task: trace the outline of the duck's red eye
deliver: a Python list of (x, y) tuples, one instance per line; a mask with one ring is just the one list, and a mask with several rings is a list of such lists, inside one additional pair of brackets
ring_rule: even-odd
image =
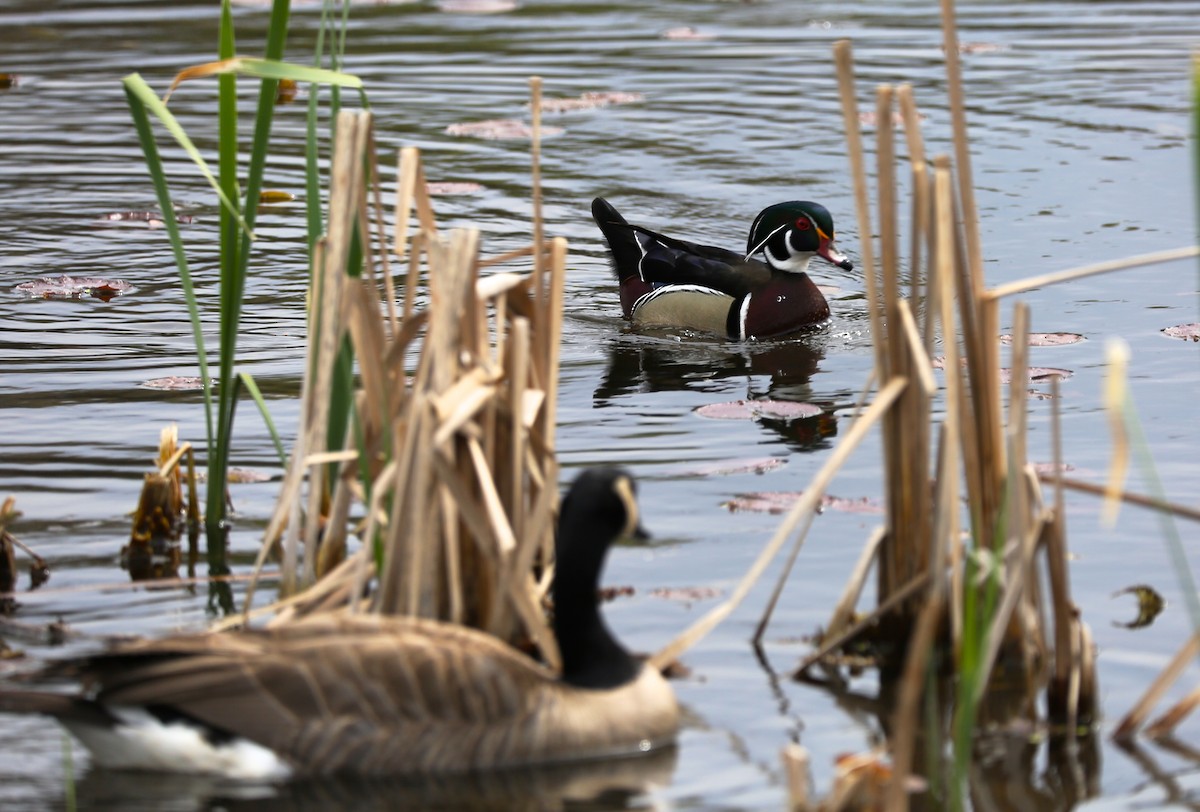
[(795, 226), (799, 231), (808, 230), (811, 226), (810, 222), (806, 217), (801, 217), (796, 221)]

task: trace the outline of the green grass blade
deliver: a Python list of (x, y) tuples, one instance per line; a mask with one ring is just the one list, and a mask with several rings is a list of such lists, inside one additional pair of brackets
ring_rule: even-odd
[(214, 433), (211, 379), (209, 374), (201, 319), (195, 290), (162, 163), (158, 153), (145, 100), (147, 95), (157, 103), (158, 99), (137, 73), (122, 80), (128, 103), (159, 204), (181, 282), (192, 328), (204, 396), (206, 424), (209, 456), (213, 454)]
[[(135, 73), (125, 77), (123, 81), (127, 95), (133, 94), (147, 111), (160, 121), (193, 161), (218, 196), (223, 208), (232, 211), (237, 211), (237, 207), (225, 193), (200, 152), (195, 146), (179, 122), (139, 74)], [(251, 231), (239, 214), (236, 221), (245, 233)]]
[(280, 460), (281, 467), (287, 468), (287, 452), (281, 437), (273, 421), (265, 400), (253, 377), (248, 372), (239, 372), (239, 378), (242, 384), (257, 406), (274, 445)]

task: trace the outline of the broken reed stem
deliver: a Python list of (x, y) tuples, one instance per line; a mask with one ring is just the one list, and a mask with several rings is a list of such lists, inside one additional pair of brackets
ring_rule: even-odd
[(1098, 263), (1032, 277), (992, 288), (985, 292), (985, 296), (991, 299), (997, 299), (1063, 282), (1073, 281), (1095, 275), (1200, 256), (1200, 246), (1187, 246)]
[(1171, 736), (1178, 725), (1200, 705), (1200, 688), (1195, 688), (1182, 700), (1174, 705), (1163, 714), (1148, 725), (1145, 732), (1147, 736), (1153, 739), (1163, 739)]
[(538, 76), (531, 76), (528, 80), (531, 96), (531, 184), (533, 248), (533, 272), (535, 299), (539, 307), (543, 307), (546, 300), (544, 273), (544, 233), (542, 203), (540, 155), (541, 148), (542, 79)]
[(889, 410), (908, 383), (906, 379), (895, 378), (880, 390), (875, 400), (851, 426), (777, 530), (725, 602), (715, 607), (648, 660), (653, 666), (660, 669), (672, 662), (724, 620), (742, 601), (795, 528), (815, 510), (833, 477), (876, 421)]
[(982, 247), (979, 231), (979, 222), (976, 204), (967, 128), (960, 53), (957, 35), (955, 0), (941, 0), (943, 42), (951, 117), (956, 171), (958, 180), (958, 194), (963, 216), (963, 225), (967, 251), (967, 263), (971, 277), (973, 290), (981, 292), (984, 288)]
[(846, 138), (847, 151), (853, 182), (860, 241), (860, 253), (862, 261), (876, 365), (881, 370), (884, 366), (884, 342), (880, 339), (884, 335), (872, 235), (869, 196), (860, 128), (860, 121), (855, 90), (852, 46), (849, 40), (840, 40), (833, 45)]
[(931, 576), (929, 572), (925, 572), (899, 588), (886, 600), (881, 602), (870, 614), (861, 618), (843, 631), (822, 641), (818, 649), (808, 655), (792, 673), (794, 677), (798, 677), (832, 652), (840, 648), (887, 615), (903, 602), (912, 598), (928, 586)]
[(911, 769), (918, 727), (917, 718), (922, 705), (921, 699), (927, 671), (936, 667), (933, 654), (936, 632), (945, 612), (945, 575), (933, 579), (926, 602), (919, 613), (915, 631), (909, 641), (896, 702), (891, 734), (892, 776), (888, 784), (885, 808), (891, 812), (905, 812), (909, 809), (907, 782)]
[[(1120, 490), (1114, 497), (1128, 503), (1200, 522), (1200, 510), (1182, 504), (1165, 501), (1149, 496)], [(1067, 477), (1051, 472), (1040, 472), (1037, 477), (1042, 482), (1102, 497), (1109, 497), (1109, 491), (1107, 487)]]
[(826, 626), (826, 636), (837, 634), (850, 624), (857, 604), (871, 567), (875, 560), (880, 546), (887, 534), (887, 527), (880, 526), (873, 531), (864, 547), (839, 600)]
[(1122, 720), (1112, 734), (1112, 738), (1119, 742), (1129, 742), (1145, 721), (1151, 710), (1182, 673), (1200, 654), (1200, 635), (1193, 634), (1153, 682), (1142, 697)]

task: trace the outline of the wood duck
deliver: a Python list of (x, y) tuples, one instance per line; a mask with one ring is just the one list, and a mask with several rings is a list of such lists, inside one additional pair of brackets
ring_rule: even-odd
[[(773, 205), (761, 211), (751, 226), (745, 254), (676, 239), (627, 222), (606, 200), (597, 197), (591, 206), (594, 219), (608, 242), (613, 270), (618, 279), (623, 315), (637, 325), (678, 327), (723, 335), (732, 340), (763, 339), (786, 335), (816, 325), (830, 316), (827, 302), (805, 271), (814, 255), (848, 271), (854, 264), (834, 248), (834, 223), (826, 207), (807, 201), (791, 201)], [(766, 262), (754, 258), (761, 253)]]
[(559, 675), (483, 631), (432, 620), (371, 614), (318, 614), (272, 628), (180, 636), (125, 644), (89, 658), (62, 663), (47, 674), (72, 676), (84, 682), (82, 695), (0, 687), (0, 711), (54, 716), (90, 749), (97, 764), (111, 768), (211, 774), (243, 779), (275, 779), (312, 774), (431, 775), (635, 755), (669, 746), (678, 731), (679, 712), (674, 693), (657, 669), (628, 653), (612, 635), (597, 609), (599, 575), (611, 543), (621, 536), (642, 535), (632, 477), (621, 469), (590, 469), (579, 475), (562, 505), (557, 540), (554, 631), (564, 666)]

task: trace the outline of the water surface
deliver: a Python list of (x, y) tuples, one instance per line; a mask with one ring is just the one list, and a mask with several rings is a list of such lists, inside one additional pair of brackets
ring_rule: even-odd
[[(697, 617), (740, 576), (777, 525), (778, 517), (723, 508), (738, 493), (801, 490), (826, 458), (866, 379), (872, 357), (860, 272), (813, 266), (817, 282), (834, 287), (830, 324), (798, 341), (752, 346), (721, 345), (687, 336), (637, 335), (624, 326), (588, 203), (602, 193), (634, 221), (684, 237), (738, 247), (754, 214), (770, 203), (797, 197), (822, 201), (837, 218), (840, 247), (857, 260), (859, 246), (830, 49), (843, 36), (854, 40), (862, 110), (872, 109), (875, 84), (908, 81), (915, 87), (929, 152), (950, 150), (938, 16), (933, 2), (581, 3), (533, 1), (502, 15), (447, 15), (428, 3), (355, 9), (347, 67), (366, 81), (383, 148), (420, 145), (430, 180), (480, 182), (483, 192), (437, 200), (441, 223), (483, 228), (486, 252), (496, 253), (528, 243), (528, 144), (455, 138), (444, 131), (455, 122), (526, 117), (527, 76), (542, 75), (548, 97), (609, 90), (645, 94), (643, 102), (545, 118), (566, 131), (543, 144), (547, 230), (572, 242), (563, 343), (558, 443), (565, 481), (579, 466), (621, 462), (638, 475), (651, 543), (614, 552), (605, 580), (635, 591), (606, 607), (611, 624), (634, 649), (652, 651)], [(203, 441), (200, 395), (139, 388), (150, 377), (197, 374), (185, 310), (164, 234), (98, 218), (154, 206), (118, 80), (135, 69), (161, 90), (179, 68), (213, 58), (215, 3), (14, 2), (0, 10), (0, 70), (19, 73), (21, 85), (0, 95), (0, 491), (15, 496), (24, 516), (14, 531), (52, 563), (52, 581), (26, 596), (14, 620), (35, 628), (60, 617), (76, 632), (68, 651), (100, 635), (196, 629), (213, 616), (207, 589), (130, 589), (116, 561), (161, 426), (176, 421), (184, 439)], [(989, 283), (1191, 243), (1195, 224), (1187, 120), (1189, 55), (1200, 39), (1194, 2), (1047, 2), (965, 2), (959, 10), (962, 41), (978, 44), (963, 60)], [(878, 721), (870, 713), (764, 669), (747, 644), (770, 587), (771, 572), (740, 611), (684, 659), (693, 674), (675, 685), (690, 715), (664, 789), (614, 805), (778, 810), (785, 800), (777, 754), (792, 739), (811, 749), (818, 789), (827, 789), (835, 754), (866, 749), (877, 739)], [(1135, 398), (1169, 498), (1192, 503), (1200, 486), (1194, 401), (1200, 381), (1197, 345), (1162, 337), (1163, 327), (1197, 320), (1197, 274), (1190, 263), (1173, 263), (1032, 292), (1033, 330), (1081, 332), (1082, 344), (1034, 350), (1032, 364), (1072, 369), (1063, 389), (1066, 458), (1079, 476), (1100, 482), (1107, 464), (1106, 419), (1099, 405), (1105, 341), (1119, 335), (1132, 346)], [(1126, 509), (1114, 528), (1102, 527), (1095, 500), (1075, 496), (1068, 505), (1075, 598), (1097, 638), (1105, 715), (1122, 714), (1189, 632), (1156, 518)], [(241, 365), (258, 379), (285, 434), (295, 425), (304, 325), (303, 221), (299, 203), (263, 217), (241, 344)], [(809, 650), (801, 638), (823, 623), (878, 515), (829, 511), (818, 518), (768, 634), (768, 665), (784, 674)], [(91, 771), (77, 749), (75, 763), (85, 808), (337, 808), (371, 802), (335, 787), (238, 790), (191, 781), (124, 780)], [(39, 721), (8, 718), (0, 737), (0, 804), (7, 810), (60, 806), (64, 771), (59, 732)], [(1196, 764), (1163, 748), (1128, 754), (1104, 743), (1091, 808), (1142, 808), (1179, 793), (1194, 802)], [(215, 299), (215, 201), (180, 155), (167, 151), (176, 169), (175, 199), (198, 220), (185, 231), (203, 297)], [(820, 423), (711, 421), (692, 413), (701, 405), (762, 396), (813, 402), (828, 410)], [(137, 289), (109, 302), (28, 299), (12, 287), (37, 276), (118, 275)], [(301, 102), (281, 110), (268, 186), (303, 194)], [(235, 571), (246, 572), (279, 484), (236, 487)], [(880, 497), (879, 447), (872, 439), (840, 474), (831, 491), (846, 498)], [(203, 146), (210, 146), (214, 87), (196, 82), (177, 94), (171, 107)], [(1132, 599), (1110, 596), (1135, 582), (1152, 582), (1171, 604), (1154, 626), (1138, 632), (1113, 625), (1133, 617)], [(273, 472), (274, 450), (250, 407), (241, 410), (235, 464)], [(306, 63), (315, 37), (316, 13), (297, 10), (288, 55)], [(1032, 456), (1049, 460), (1049, 405), (1032, 402)], [(240, 10), (240, 52), (260, 52), (265, 15)], [(783, 463), (765, 473), (712, 473), (730, 462), (766, 459)], [(687, 24), (711, 39), (667, 40), (662, 32)], [(37, 657), (61, 653), (35, 642), (12, 639)], [(1181, 728), (1183, 741), (1200, 741), (1195, 722)], [(854, 691), (872, 695), (873, 679), (863, 678)]]

